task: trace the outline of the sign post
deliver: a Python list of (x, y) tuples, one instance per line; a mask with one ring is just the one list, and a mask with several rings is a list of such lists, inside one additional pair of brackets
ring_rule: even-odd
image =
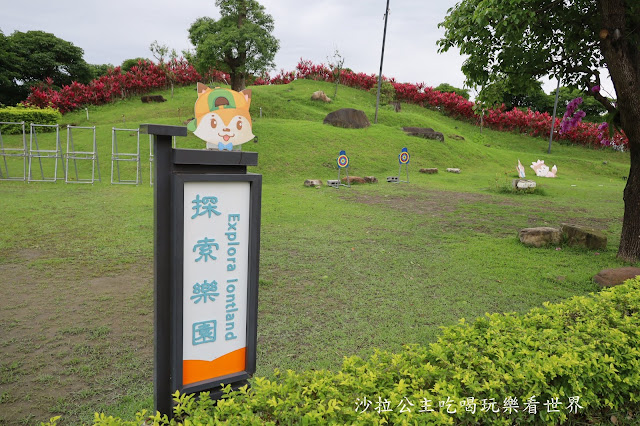
[(222, 384), (237, 388), (245, 385), (256, 369), (258, 276), (261, 196), (262, 175), (247, 173), (247, 166), (257, 166), (257, 152), (172, 149), (172, 136), (187, 136), (186, 127), (143, 124), (140, 131), (153, 135), (155, 156), (154, 203), (155, 214), (154, 291), (154, 335), (155, 339), (154, 388), (155, 409), (163, 414), (172, 415), (172, 394), (177, 390), (183, 393), (210, 391), (213, 399), (220, 397)]

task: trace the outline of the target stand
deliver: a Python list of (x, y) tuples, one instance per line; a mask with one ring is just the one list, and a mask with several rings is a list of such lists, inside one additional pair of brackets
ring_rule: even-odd
[[(337, 181), (328, 181), (329, 185), (337, 189), (341, 186), (345, 186), (350, 188), (350, 182), (348, 170), (349, 166), (349, 158), (344, 150), (341, 150), (336, 160), (338, 167), (338, 176)], [(347, 184), (341, 184), (341, 173), (342, 169), (345, 169), (346, 176), (346, 180)]]
[[(398, 176), (391, 176), (387, 177), (387, 182), (392, 183), (401, 183), (399, 182), (409, 183), (409, 170), (408, 168), (410, 160), (410, 155), (406, 147), (403, 148), (398, 156), (399, 166), (399, 171)], [(404, 164), (406, 171), (406, 180), (400, 180), (400, 176), (402, 172), (402, 167)]]

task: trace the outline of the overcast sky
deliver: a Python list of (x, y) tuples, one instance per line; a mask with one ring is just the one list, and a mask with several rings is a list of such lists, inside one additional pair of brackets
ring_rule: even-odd
[[(188, 28), (198, 17), (207, 16), (216, 19), (220, 17), (214, 0), (184, 0), (180, 1), (160, 0), (112, 0), (106, 3), (87, 0), (27, 0), (23, 2), (5, 0), (0, 17), (0, 29), (6, 36), (16, 31), (41, 30), (73, 43), (84, 50), (84, 58), (88, 63), (120, 65), (125, 59), (140, 57), (152, 58), (149, 46), (155, 40), (179, 52), (192, 47), (188, 39)], [(357, 72), (379, 73), (386, 0), (318, 0), (311, 2), (296, 0), (259, 0), (275, 21), (275, 35), (280, 41), (280, 48), (275, 59), (277, 69), (293, 70), (300, 58), (311, 60), (315, 63), (327, 62), (337, 48), (345, 60), (345, 66)], [(464, 77), (460, 69), (464, 59), (455, 51), (438, 54), (436, 42), (445, 31), (437, 26), (445, 17), (447, 9), (455, 5), (456, 0), (390, 0), (390, 10), (385, 47), (383, 74), (400, 82), (423, 83), (433, 87), (445, 82), (457, 87), (463, 87)], [(556, 88), (554, 81), (543, 84), (546, 93)]]

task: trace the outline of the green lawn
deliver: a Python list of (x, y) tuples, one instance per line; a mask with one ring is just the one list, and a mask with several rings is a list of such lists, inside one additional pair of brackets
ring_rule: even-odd
[[(403, 105), (400, 113), (382, 106), (378, 124), (362, 130), (338, 129), (321, 124), (325, 114), (338, 108), (357, 107), (373, 119), (376, 97), (366, 92), (340, 86), (335, 102), (325, 105), (309, 100), (315, 90), (333, 93), (331, 84), (298, 80), (286, 86), (253, 87), (252, 115), (258, 142), (245, 144), (242, 150), (259, 152), (259, 165), (248, 170), (263, 176), (257, 375), (271, 376), (274, 369), (338, 368), (346, 355), (370, 355), (374, 349), (399, 350), (404, 343), (432, 343), (442, 327), (489, 312), (524, 312), (547, 301), (557, 301), (599, 290), (591, 279), (599, 270), (623, 265), (616, 257), (623, 211), (622, 193), (629, 165), (629, 154), (554, 144), (551, 156), (546, 154), (548, 140), (484, 130), (414, 105)], [(176, 89), (174, 98), (160, 104), (143, 104), (135, 98), (88, 110), (65, 115), (61, 124), (96, 127), (102, 184), (0, 182), (0, 313), (0, 422), (32, 424), (62, 413), (64, 422), (90, 421), (96, 409), (131, 419), (137, 410), (152, 408), (153, 328), (153, 191), (149, 183), (149, 136), (141, 135), (141, 185), (110, 185), (112, 127), (135, 129), (142, 123), (181, 125), (193, 115), (195, 87)], [(564, 247), (526, 248), (517, 241), (518, 229), (534, 226), (558, 226), (565, 221), (602, 229), (609, 238), (608, 249), (596, 252)], [(503, 190), (512, 183), (518, 158), (532, 177), (531, 162), (540, 159), (559, 168), (557, 179), (537, 178), (540, 193), (523, 195)], [(304, 188), (304, 179), (336, 179), (336, 157), (341, 149), (350, 157), (350, 175), (378, 177), (379, 183), (338, 188)], [(405, 146), (411, 155), (409, 184), (387, 184), (386, 177), (398, 174), (398, 153)], [(405, 136), (402, 126), (431, 127), (445, 135), (445, 143)], [(201, 148), (205, 145), (191, 134), (176, 141), (179, 148)], [(73, 143), (89, 144), (89, 132), (78, 132)], [(87, 161), (78, 161), (79, 178), (91, 172)], [(423, 167), (438, 167), (440, 172), (434, 175), (417, 173)], [(4, 136), (5, 146), (21, 143), (16, 136)], [(461, 167), (462, 174), (445, 173), (446, 167)], [(53, 173), (50, 159), (45, 172)], [(122, 138), (136, 137), (124, 131)]]

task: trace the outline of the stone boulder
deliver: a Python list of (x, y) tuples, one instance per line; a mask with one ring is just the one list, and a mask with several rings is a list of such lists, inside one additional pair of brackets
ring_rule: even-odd
[(407, 127), (403, 127), (403, 130), (407, 135), (421, 137), (421, 138), (437, 140), (444, 142), (444, 136), (442, 133), (434, 131), (433, 129), (429, 128)]
[(568, 224), (562, 224), (561, 227), (562, 233), (568, 245), (582, 247), (593, 250), (602, 250), (606, 249), (607, 243), (607, 237), (601, 231), (591, 228)]
[(512, 182), (512, 187), (517, 190), (523, 190), (532, 189), (536, 188), (536, 182), (532, 180), (520, 179), (513, 179)]
[(365, 182), (368, 183), (378, 183), (378, 179), (374, 176), (365, 176), (364, 179)]
[(447, 168), (446, 171), (452, 173), (460, 174), (461, 172), (462, 171), (458, 168)]
[(626, 280), (635, 278), (636, 276), (640, 276), (640, 268), (634, 267), (620, 267), (622, 268), (605, 269), (601, 271), (592, 279), (602, 287), (609, 287), (621, 284)]
[(362, 184), (367, 183), (365, 179), (361, 177), (355, 176), (349, 176), (348, 178), (344, 177), (341, 179), (343, 183), (348, 184)]
[(431, 174), (435, 174), (438, 173), (438, 169), (436, 168), (422, 168), (418, 171), (421, 173)]
[(447, 136), (451, 139), (462, 141), (466, 140), (465, 139), (463, 136), (455, 134), (451, 134)]
[(356, 129), (369, 127), (370, 123), (364, 112), (365, 111), (358, 110), (351, 108), (345, 108), (329, 113), (324, 119), (323, 123), (332, 125), (336, 127), (349, 128), (356, 128)]
[(322, 181), (317, 179), (308, 179), (304, 181), (304, 186), (311, 187), (311, 186), (316, 187), (322, 186)]
[(536, 228), (526, 228), (519, 231), (519, 238), (522, 243), (528, 246), (539, 247), (550, 245), (556, 245), (561, 243), (562, 239), (561, 229), (549, 227), (538, 227)]
[(141, 97), (141, 101), (144, 103), (159, 102), (166, 102), (166, 99), (161, 95), (146, 95)]
[(317, 91), (313, 93), (311, 97), (311, 100), (318, 100), (327, 103), (331, 102), (331, 99), (322, 91)]

